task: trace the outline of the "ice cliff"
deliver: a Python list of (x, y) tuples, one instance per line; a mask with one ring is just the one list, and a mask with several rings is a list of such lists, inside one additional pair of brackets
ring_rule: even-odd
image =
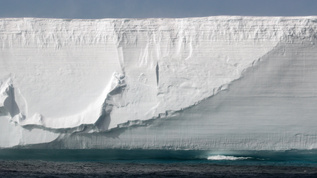
[(316, 116), (317, 96), (317, 46), (317, 17), (232, 17), (221, 16), (211, 17), (175, 19), (114, 19), (80, 20), (26, 18), (12, 19), (0, 19), (0, 147), (12, 147), (16, 146), (64, 148), (113, 148), (184, 149), (304, 149), (317, 148)]

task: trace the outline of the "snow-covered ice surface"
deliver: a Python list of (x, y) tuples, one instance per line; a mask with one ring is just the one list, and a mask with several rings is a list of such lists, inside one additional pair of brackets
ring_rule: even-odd
[(196, 149), (259, 150), (310, 149), (317, 148), (316, 116), (317, 96), (317, 17), (232, 17), (220, 16), (212, 17), (173, 19), (114, 19), (78, 20), (22, 18), (16, 19), (0, 19), (0, 147), (11, 147), (18, 146), (60, 148), (134, 148), (157, 149)]

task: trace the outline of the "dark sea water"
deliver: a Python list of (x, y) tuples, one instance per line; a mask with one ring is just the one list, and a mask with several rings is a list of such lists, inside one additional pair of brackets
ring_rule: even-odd
[(212, 151), (176, 150), (120, 150), (116, 149), (80, 150), (51, 150), (29, 149), (2, 149), (0, 152), (0, 177), (317, 177), (317, 150), (300, 150), (278, 151)]

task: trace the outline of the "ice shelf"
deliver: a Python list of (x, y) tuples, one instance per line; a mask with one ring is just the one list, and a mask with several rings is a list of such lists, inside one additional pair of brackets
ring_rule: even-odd
[(64, 148), (133, 148), (156, 149), (228, 149), (253, 150), (308, 149), (317, 148), (316, 117), (317, 89), (317, 17), (262, 17), (219, 16), (213, 17), (166, 19), (97, 19), (93, 20), (69, 19), (9, 18), (0, 20), (0, 149), (14, 146)]

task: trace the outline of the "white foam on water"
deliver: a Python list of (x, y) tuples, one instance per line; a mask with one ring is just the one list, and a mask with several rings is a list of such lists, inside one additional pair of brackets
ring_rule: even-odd
[(211, 160), (234, 160), (232, 161), (237, 160), (243, 160), (252, 158), (250, 157), (240, 157), (230, 156), (220, 155), (217, 155), (213, 156), (208, 156), (208, 158), (206, 159)]

